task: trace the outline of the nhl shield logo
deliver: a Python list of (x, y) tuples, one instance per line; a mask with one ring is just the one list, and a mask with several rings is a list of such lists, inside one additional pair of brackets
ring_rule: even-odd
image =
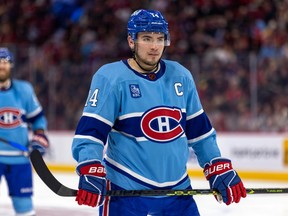
[(132, 99), (133, 98), (140, 98), (141, 96), (141, 92), (138, 84), (130, 84), (129, 86)]

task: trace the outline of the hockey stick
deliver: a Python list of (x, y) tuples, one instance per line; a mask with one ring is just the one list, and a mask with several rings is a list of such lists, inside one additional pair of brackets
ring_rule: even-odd
[[(77, 190), (69, 188), (60, 183), (53, 175), (48, 168), (44, 161), (42, 156), (38, 150), (33, 150), (30, 155), (30, 158), (34, 168), (39, 176), (42, 180), (52, 191), (58, 195), (67, 197), (72, 196), (77, 196)], [(198, 195), (208, 195), (212, 194), (216, 196), (217, 192), (209, 189), (190, 189), (188, 190), (123, 190), (107, 191), (106, 196), (177, 196)], [(288, 188), (246, 188), (247, 194), (273, 194), (288, 193)]]
[(58, 181), (53, 175), (48, 168), (42, 157), (41, 153), (37, 150), (33, 150), (30, 154), (30, 159), (33, 166), (35, 170), (38, 175), (47, 186), (55, 193), (60, 196), (76, 196), (77, 194), (77, 190), (72, 189), (65, 186)]
[(0, 137), (0, 141), (6, 144), (8, 144), (17, 149), (21, 151), (22, 151), (24, 156), (29, 156), (29, 149), (26, 147), (18, 143), (11, 141), (9, 141), (5, 139)]

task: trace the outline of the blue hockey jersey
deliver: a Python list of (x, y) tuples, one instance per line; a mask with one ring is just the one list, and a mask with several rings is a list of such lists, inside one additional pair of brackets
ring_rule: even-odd
[[(30, 126), (33, 131), (37, 129), (47, 130), (47, 123), (46, 119), (43, 114), (42, 108), (38, 101), (31, 84), (25, 81), (17, 80), (12, 80), (10, 88), (4, 90), (0, 90), (0, 137), (6, 140), (15, 142), (24, 146), (28, 147), (29, 141), (29, 132)], [(25, 163), (30, 162), (28, 158), (23, 156), (19, 150), (11, 146), (0, 141), (0, 163), (13, 164)]]
[(107, 179), (119, 186), (128, 190), (137, 189), (183, 189), (191, 185), (187, 174), (186, 165), (189, 155), (189, 146), (194, 149), (201, 167), (215, 157), (219, 157), (220, 153), (216, 141), (216, 133), (205, 113), (200, 102), (194, 81), (190, 72), (176, 61), (160, 60), (160, 70), (155, 73), (141, 74), (133, 70), (126, 60), (103, 65), (94, 75), (91, 83), (89, 95), (75, 133), (72, 145), (73, 157), (79, 162), (94, 159), (103, 160), (104, 147), (107, 143), (104, 160), (107, 172)]

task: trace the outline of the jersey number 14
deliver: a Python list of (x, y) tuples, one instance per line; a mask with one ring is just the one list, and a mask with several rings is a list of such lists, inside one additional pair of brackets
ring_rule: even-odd
[(85, 104), (85, 106), (87, 106), (89, 101), (91, 103), (90, 105), (94, 107), (97, 106), (97, 100), (98, 102), (97, 96), (98, 98), (99, 89), (95, 89), (90, 98), (91, 90), (89, 92), (87, 100)]

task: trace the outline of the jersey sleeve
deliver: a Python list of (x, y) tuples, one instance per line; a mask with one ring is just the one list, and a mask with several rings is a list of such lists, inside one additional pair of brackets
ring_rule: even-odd
[(42, 107), (39, 102), (37, 97), (31, 84), (25, 82), (24, 85), (23, 91), (25, 91), (25, 95), (26, 95), (25, 99), (26, 99), (25, 103), (26, 107), (26, 118), (28, 123), (33, 131), (40, 129), (47, 130), (47, 121), (43, 111)]
[(203, 167), (205, 163), (209, 162), (212, 159), (221, 155), (216, 140), (216, 131), (212, 126), (208, 117), (202, 107), (198, 94), (193, 78), (189, 79), (188, 90), (189, 94), (188, 95), (186, 125), (186, 134), (188, 141), (189, 146), (192, 147), (197, 157), (200, 166)]
[(106, 144), (108, 135), (113, 125), (120, 108), (118, 99), (119, 95), (119, 90), (117, 89), (117, 85), (114, 85), (105, 74), (104, 69), (101, 69), (93, 76), (89, 92), (86, 103), (84, 108), (83, 113), (78, 123), (73, 140), (72, 145), (72, 153), (75, 160), (79, 162), (87, 160), (94, 159), (103, 160), (103, 153), (104, 145)]

